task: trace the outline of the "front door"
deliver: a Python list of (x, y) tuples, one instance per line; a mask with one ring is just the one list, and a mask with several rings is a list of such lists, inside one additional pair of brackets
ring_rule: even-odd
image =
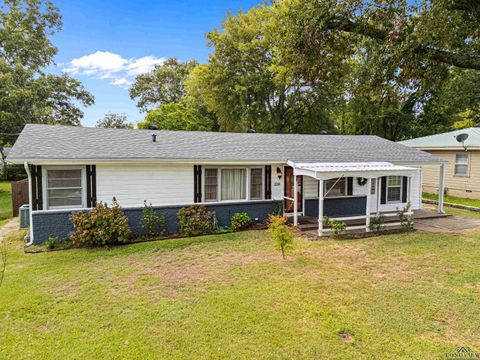
[[(285, 167), (284, 195), (285, 197), (285, 212), (290, 213), (294, 211), (294, 200), (293, 202), (294, 194), (294, 176), (292, 167)], [(298, 212), (302, 212), (303, 194), (303, 176), (297, 176), (297, 185), (298, 192), (297, 196), (298, 204)]]

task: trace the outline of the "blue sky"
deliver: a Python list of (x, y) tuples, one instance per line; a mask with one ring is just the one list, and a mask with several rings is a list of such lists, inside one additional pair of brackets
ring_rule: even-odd
[(205, 33), (221, 26), (222, 19), (230, 12), (249, 9), (262, 0), (150, 0), (146, 1), (108, 0), (65, 0), (56, 2), (63, 16), (64, 28), (51, 39), (59, 50), (56, 59), (59, 70), (66, 71), (80, 80), (95, 97), (95, 105), (84, 109), (85, 116), (81, 123), (85, 126), (92, 126), (108, 112), (126, 113), (131, 122), (139, 121), (144, 115), (140, 114), (133, 101), (129, 98), (127, 89), (136, 74), (146, 71), (166, 58), (175, 57), (184, 60), (196, 59), (200, 62), (206, 62), (211, 49), (206, 46)]

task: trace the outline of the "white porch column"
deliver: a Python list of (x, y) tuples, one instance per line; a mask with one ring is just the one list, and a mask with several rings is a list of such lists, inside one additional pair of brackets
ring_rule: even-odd
[(297, 226), (298, 224), (298, 191), (297, 176), (295, 173), (295, 168), (294, 171), (294, 213), (294, 226)]
[(445, 181), (445, 165), (442, 163), (440, 166), (439, 178), (438, 199), (438, 213), (442, 214), (446, 213), (444, 211), (444, 207), (443, 203), (444, 201)]
[(323, 218), (324, 192), (324, 180), (320, 180), (318, 181), (319, 191), (318, 189), (319, 197), (319, 202), (318, 221), (318, 236), (322, 236), (323, 234)]
[(366, 207), (366, 232), (370, 232), (370, 214), (371, 194), (371, 183), (372, 179), (368, 177), (367, 182), (367, 188)]

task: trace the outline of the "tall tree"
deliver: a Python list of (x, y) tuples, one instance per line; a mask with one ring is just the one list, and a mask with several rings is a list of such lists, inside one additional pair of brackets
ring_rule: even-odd
[(480, 70), (480, 41), (478, 34), (480, 27), (480, 3), (476, 1), (454, 0), (411, 0), (377, 0), (369, 1), (347, 0), (319, 0), (307, 2), (296, 0), (286, 0), (278, 3), (275, 9), (278, 15), (278, 20), (274, 25), (278, 35), (283, 41), (278, 43), (284, 50), (284, 60), (290, 59), (298, 71), (304, 68), (321, 72), (332, 68), (320, 69), (326, 65), (334, 65), (352, 55), (368, 41), (372, 52), (382, 61), (379, 71), (384, 71), (384, 76), (402, 83), (421, 79), (451, 66), (468, 69)]
[(213, 125), (210, 118), (202, 115), (201, 113), (180, 103), (166, 103), (153, 110), (150, 110), (147, 115), (145, 121), (137, 123), (138, 128), (143, 129), (147, 129), (152, 125), (156, 126), (160, 129), (167, 130), (205, 131), (211, 131)]
[[(346, 131), (378, 134), (396, 140), (426, 132), (444, 131), (452, 125), (449, 108), (442, 93), (452, 76), (480, 70), (479, 9), (478, 2), (460, 0), (429, 0), (425, 1), (383, 0), (364, 1), (352, 0), (318, 0), (306, 2), (297, 0), (285, 0), (276, 3), (272, 8), (276, 15), (269, 27), (278, 52), (277, 62), (285, 67), (288, 71), (309, 81), (324, 79), (345, 87), (345, 99), (340, 118), (347, 121)], [(461, 102), (460, 93), (450, 92), (451, 97)]]
[(156, 65), (154, 69), (150, 72), (136, 76), (135, 82), (129, 90), (130, 97), (137, 102), (137, 106), (141, 111), (146, 112), (163, 104), (173, 102), (179, 102), (185, 93), (184, 86), (185, 80), (190, 72), (198, 63), (194, 61), (181, 62), (174, 58), (166, 60), (162, 65)]
[(220, 129), (224, 131), (245, 131), (250, 128), (263, 132), (290, 132), (315, 133), (321, 130), (333, 130), (333, 125), (329, 116), (329, 102), (335, 97), (335, 89), (326, 87), (322, 81), (312, 82), (306, 85), (301, 78), (291, 76), (274, 67), (275, 49), (266, 33), (266, 25), (272, 18), (271, 7), (256, 7), (247, 13), (241, 13), (236, 16), (230, 16), (224, 21), (222, 31), (216, 30), (207, 34), (210, 44), (215, 49), (208, 64), (195, 67), (186, 83), (187, 93), (191, 96), (199, 98), (209, 111), (216, 115)]
[(50, 1), (36, 0), (4, 0), (0, 10), (0, 133), (14, 134), (10, 136), (4, 134), (1, 138), (2, 143), (13, 143), (16, 137), (26, 123), (40, 123), (78, 125), (83, 115), (77, 104), (79, 103), (86, 106), (93, 104), (94, 100), (93, 96), (83, 88), (80, 82), (65, 74), (57, 75), (46, 73), (45, 69), (49, 66), (54, 65), (53, 59), (57, 52), (56, 47), (50, 42), (50, 36), (62, 28), (61, 17), (57, 8)]
[(97, 121), (96, 126), (96, 127), (107, 128), (128, 129), (132, 129), (133, 125), (129, 122), (128, 121), (126, 114), (108, 113), (103, 117), (103, 118)]

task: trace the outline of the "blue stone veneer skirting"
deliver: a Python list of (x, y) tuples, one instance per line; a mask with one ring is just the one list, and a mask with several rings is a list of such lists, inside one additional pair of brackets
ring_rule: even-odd
[[(349, 216), (365, 215), (366, 211), (366, 196), (347, 196), (349, 197), (327, 198), (324, 199), (324, 216), (332, 217)], [(305, 216), (318, 217), (318, 199), (305, 199)]]
[[(58, 210), (33, 212), (32, 218), (34, 237), (34, 244), (41, 244), (50, 237), (67, 238), (74, 229), (73, 225), (70, 219), (71, 211)], [(262, 221), (267, 219), (269, 214), (274, 212), (276, 200), (270, 201), (259, 201), (217, 204), (205, 205), (209, 210), (215, 212), (219, 226), (230, 226), (231, 217), (238, 212), (246, 212), (253, 220), (256, 219)], [(165, 214), (165, 221), (166, 231), (170, 233), (174, 233), (178, 231), (178, 224), (176, 215), (179, 209), (185, 206), (161, 206), (154, 207), (157, 212)], [(130, 228), (133, 234), (137, 236), (143, 235), (147, 232), (142, 228), (141, 222), (143, 206), (137, 208), (124, 208), (123, 210), (128, 219)]]

